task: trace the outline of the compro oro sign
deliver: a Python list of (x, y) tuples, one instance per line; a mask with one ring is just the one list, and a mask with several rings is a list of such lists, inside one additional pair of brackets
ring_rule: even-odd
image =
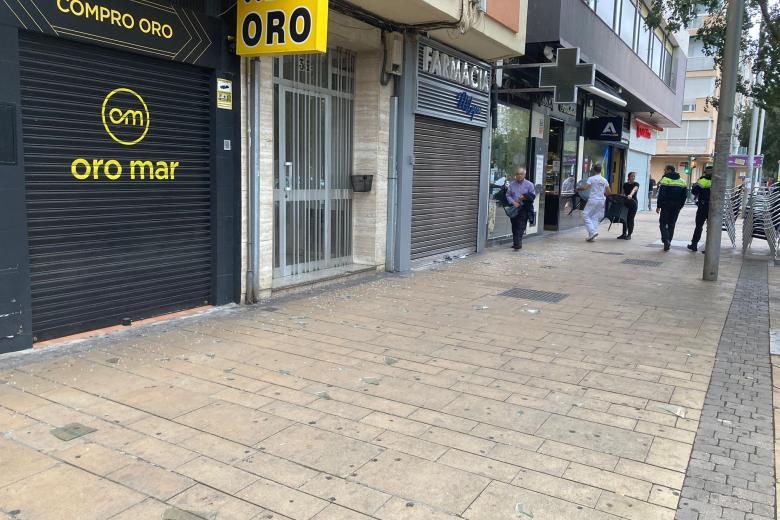
[(237, 33), (237, 55), (253, 56), (327, 52), (328, 13), (328, 0), (238, 0)]

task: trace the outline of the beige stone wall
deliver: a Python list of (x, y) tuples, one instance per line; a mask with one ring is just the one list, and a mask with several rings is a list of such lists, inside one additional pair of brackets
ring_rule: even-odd
[(260, 154), (260, 239), (259, 243), (260, 253), (260, 286), (263, 291), (262, 296), (269, 296), (273, 278), (274, 238), (274, 204), (273, 199), (274, 177), (274, 117), (273, 62), (272, 58), (262, 59), (261, 66), (260, 121), (261, 131), (259, 138)]
[(386, 86), (382, 86), (379, 81), (382, 58), (381, 51), (358, 52), (357, 59), (355, 113), (354, 174), (359, 175), (374, 175), (371, 193), (353, 193), (353, 216), (354, 262), (383, 268), (386, 248), (388, 147), (389, 143), (389, 105), (392, 92), (392, 82)]

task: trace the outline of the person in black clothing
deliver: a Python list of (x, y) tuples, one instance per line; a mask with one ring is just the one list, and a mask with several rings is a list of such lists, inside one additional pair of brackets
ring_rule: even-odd
[(638, 203), (637, 196), (640, 185), (635, 180), (636, 176), (636, 172), (630, 172), (628, 175), (628, 181), (623, 184), (622, 194), (628, 199), (626, 205), (628, 209), (628, 214), (626, 222), (623, 222), (623, 233), (617, 238), (624, 240), (631, 240), (631, 236), (634, 228), (634, 222), (638, 207)]
[(709, 211), (710, 194), (712, 182), (711, 180), (713, 171), (713, 166), (709, 165), (705, 167), (703, 175), (692, 188), (692, 194), (696, 197), (697, 211), (695, 221), (695, 228), (691, 243), (686, 247), (695, 253), (698, 249), (698, 242), (700, 241), (704, 225), (707, 220)]
[(656, 185), (656, 182), (651, 176), (648, 183), (648, 210), (652, 210), (652, 198), (654, 189)]
[(659, 223), (661, 236), (664, 247), (664, 251), (669, 251), (673, 239), (676, 222), (680, 212), (684, 206), (688, 196), (687, 184), (675, 170), (673, 165), (666, 166), (664, 176), (659, 182), (656, 213), (660, 213)]

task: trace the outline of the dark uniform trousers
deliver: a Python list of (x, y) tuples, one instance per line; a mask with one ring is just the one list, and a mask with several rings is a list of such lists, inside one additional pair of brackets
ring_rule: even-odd
[(707, 221), (709, 210), (708, 204), (706, 204), (698, 207), (695, 219), (695, 228), (693, 236), (691, 242), (693, 245), (697, 245), (701, 238), (703, 230), (704, 225)]
[(659, 221), (661, 236), (663, 242), (671, 242), (673, 239), (675, 227), (681, 208), (661, 208)]
[(512, 227), (513, 241), (513, 246), (522, 246), (522, 238), (525, 233), (530, 215), (530, 211), (528, 209), (521, 206), (518, 215), (515, 217), (510, 219)]

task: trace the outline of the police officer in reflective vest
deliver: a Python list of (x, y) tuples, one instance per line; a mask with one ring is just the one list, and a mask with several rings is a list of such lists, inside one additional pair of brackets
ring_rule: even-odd
[(664, 175), (658, 184), (658, 188), (657, 207), (656, 212), (660, 214), (659, 222), (664, 251), (669, 251), (673, 237), (676, 223), (679, 213), (684, 206), (688, 195), (687, 184), (675, 170), (673, 165), (666, 166)]
[(709, 165), (705, 167), (703, 175), (692, 188), (692, 194), (696, 197), (697, 203), (697, 211), (695, 221), (695, 228), (691, 242), (687, 247), (690, 250), (695, 252), (699, 249), (697, 247), (702, 235), (703, 227), (708, 218), (710, 198), (710, 194), (712, 182), (711, 180), (713, 171), (713, 166)]

